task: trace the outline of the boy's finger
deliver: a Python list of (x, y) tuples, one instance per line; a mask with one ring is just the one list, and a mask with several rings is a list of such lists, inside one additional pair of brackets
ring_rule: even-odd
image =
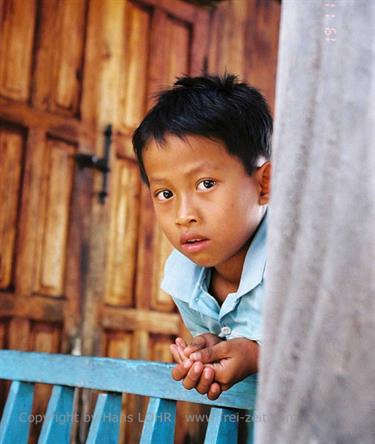
[(177, 346), (177, 350), (179, 354), (181, 362), (182, 362), (188, 359), (188, 358), (184, 353), (184, 348), (183, 348), (179, 346)]
[(223, 341), (210, 347), (205, 348), (189, 355), (189, 359), (196, 361), (200, 361), (204, 363), (211, 363), (216, 361), (220, 361), (221, 359), (226, 358), (228, 348), (226, 342), (227, 341)]
[(177, 364), (172, 370), (172, 378), (175, 380), (179, 381), (185, 378), (188, 373), (189, 370), (193, 363), (193, 361), (189, 360), (187, 360), (182, 363)]
[(199, 380), (202, 374), (203, 368), (203, 364), (200, 362), (195, 362), (190, 368), (186, 376), (183, 381), (183, 386), (187, 389), (189, 390), (197, 386)]
[(212, 368), (206, 367), (205, 367), (199, 380), (198, 383), (195, 388), (201, 394), (205, 394), (209, 392), (210, 387), (214, 380), (215, 374), (214, 370)]
[(177, 337), (175, 341), (176, 345), (182, 348), (185, 348), (187, 345), (185, 341), (180, 337)]
[(208, 399), (213, 400), (215, 400), (221, 395), (222, 391), (222, 390), (219, 383), (215, 382), (211, 384), (211, 385), (207, 395)]
[(184, 349), (184, 353), (187, 357), (188, 356), (192, 353), (205, 347), (206, 347), (206, 339), (202, 336), (198, 336), (193, 339), (193, 341)]
[(170, 346), (170, 350), (174, 360), (177, 363), (181, 363), (182, 361), (176, 345), (175, 344), (171, 344)]

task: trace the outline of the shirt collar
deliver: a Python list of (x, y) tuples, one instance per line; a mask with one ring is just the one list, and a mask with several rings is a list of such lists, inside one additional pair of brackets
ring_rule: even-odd
[(258, 285), (259, 285), (263, 278), (266, 262), (266, 246), (267, 224), (267, 213), (266, 213), (259, 225), (245, 257), (240, 283), (236, 295), (241, 296), (249, 292)]

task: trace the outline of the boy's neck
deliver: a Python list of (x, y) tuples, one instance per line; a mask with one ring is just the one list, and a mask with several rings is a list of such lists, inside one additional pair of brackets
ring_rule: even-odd
[(209, 293), (215, 297), (220, 304), (224, 301), (229, 293), (237, 292), (241, 278), (245, 257), (252, 239), (250, 239), (242, 248), (240, 252), (234, 257), (232, 261), (226, 263), (221, 266), (213, 267), (212, 269)]
[(261, 222), (265, 214), (265, 210), (262, 217), (261, 217), (257, 228), (251, 237), (243, 246), (239, 252), (231, 260), (212, 268), (211, 279), (209, 289), (210, 294), (215, 297), (220, 304), (224, 301), (229, 293), (237, 292), (239, 286), (242, 274), (245, 258), (250, 245)]

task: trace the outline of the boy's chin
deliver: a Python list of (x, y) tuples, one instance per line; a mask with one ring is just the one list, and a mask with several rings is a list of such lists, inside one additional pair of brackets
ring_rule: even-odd
[(209, 268), (213, 267), (218, 263), (211, 257), (200, 255), (196, 254), (196, 255), (191, 254), (187, 254), (186, 252), (179, 250), (182, 254), (197, 265), (203, 267)]

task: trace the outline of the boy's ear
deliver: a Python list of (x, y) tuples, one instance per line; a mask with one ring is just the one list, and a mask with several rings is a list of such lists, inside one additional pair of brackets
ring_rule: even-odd
[(271, 161), (266, 161), (262, 166), (257, 168), (256, 173), (256, 178), (260, 188), (259, 198), (258, 205), (264, 205), (268, 204), (270, 198), (271, 178)]

